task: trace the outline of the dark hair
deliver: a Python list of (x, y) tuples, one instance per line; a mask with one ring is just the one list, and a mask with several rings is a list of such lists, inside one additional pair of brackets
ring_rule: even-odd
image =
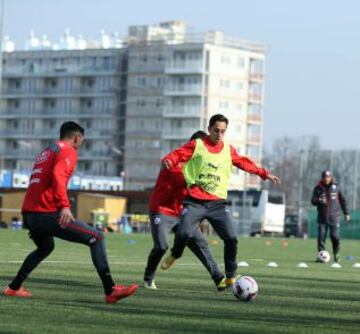
[(227, 126), (229, 122), (228, 120), (224, 115), (220, 114), (216, 114), (212, 116), (209, 121), (209, 127), (211, 127), (217, 122), (225, 122)]
[(198, 131), (197, 131), (194, 133), (192, 135), (190, 139), (191, 140), (202, 138), (206, 136), (207, 135), (204, 131), (200, 130)]
[(78, 124), (72, 121), (68, 121), (68, 122), (63, 123), (60, 129), (60, 139), (68, 138), (80, 133), (80, 134), (84, 136), (85, 131), (83, 127), (82, 127)]

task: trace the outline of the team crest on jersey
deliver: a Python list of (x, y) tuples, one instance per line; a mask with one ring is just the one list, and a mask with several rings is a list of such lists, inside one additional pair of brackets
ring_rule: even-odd
[(40, 163), (44, 162), (49, 158), (50, 152), (46, 150), (42, 152), (36, 157), (35, 161), (36, 163)]
[(336, 184), (332, 185), (332, 187), (335, 191), (336, 188), (336, 185), (334, 185)]
[(154, 220), (154, 224), (158, 225), (161, 221), (161, 218), (160, 217), (156, 217)]

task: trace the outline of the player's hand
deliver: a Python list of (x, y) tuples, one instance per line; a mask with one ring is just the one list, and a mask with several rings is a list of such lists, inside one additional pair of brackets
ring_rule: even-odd
[(161, 169), (165, 169), (169, 170), (170, 169), (170, 165), (168, 161), (167, 160), (163, 160), (165, 161), (162, 161), (161, 165)]
[(346, 223), (350, 223), (351, 219), (351, 217), (348, 213), (346, 216), (345, 214), (345, 219)]
[(272, 174), (269, 174), (267, 178), (269, 180), (274, 184), (281, 184), (281, 179), (278, 177)]
[(74, 221), (75, 220), (72, 214), (70, 209), (68, 208), (64, 208), (60, 211), (59, 220), (60, 221), (58, 221), (61, 228), (66, 228), (66, 227), (69, 223)]

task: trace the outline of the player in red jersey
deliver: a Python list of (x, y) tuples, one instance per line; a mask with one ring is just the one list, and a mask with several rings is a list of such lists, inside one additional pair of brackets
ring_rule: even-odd
[(36, 158), (30, 179), (30, 183), (23, 202), (22, 210), (24, 225), (29, 231), (29, 235), (38, 248), (28, 255), (24, 261), (17, 275), (4, 291), (5, 296), (26, 297), (31, 297), (32, 293), (21, 287), (28, 275), (54, 250), (54, 237), (77, 243), (81, 243), (90, 247), (92, 259), (94, 265), (102, 282), (105, 292), (105, 299), (107, 303), (114, 303), (135, 293), (138, 286), (134, 284), (127, 286), (115, 284), (110, 273), (106, 252), (103, 233), (82, 222), (76, 220), (71, 213), (69, 200), (67, 194), (67, 185), (75, 169), (78, 157), (78, 150), (84, 139), (84, 129), (75, 122), (65, 122), (60, 129), (60, 140), (43, 150)]
[[(168, 170), (168, 169), (161, 170), (150, 198), (150, 219), (151, 229), (154, 245), (148, 257), (148, 260), (144, 275), (144, 286), (148, 289), (157, 289), (154, 279), (156, 269), (162, 258), (168, 248), (168, 235), (171, 230), (175, 231), (179, 222), (183, 206), (182, 203), (187, 194), (186, 184), (182, 169), (182, 164), (179, 164)], [(188, 241), (187, 245), (190, 249), (199, 259), (207, 269), (216, 285), (223, 280), (224, 276), (220, 271), (211, 253), (206, 240), (199, 229), (193, 237)], [(190, 139), (193, 140), (206, 136), (206, 132), (198, 131)]]

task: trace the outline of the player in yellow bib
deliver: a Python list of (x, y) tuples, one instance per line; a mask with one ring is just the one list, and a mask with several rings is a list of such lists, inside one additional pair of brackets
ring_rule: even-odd
[(233, 165), (249, 173), (258, 175), (264, 180), (268, 179), (277, 185), (281, 180), (264, 168), (260, 168), (248, 158), (239, 155), (234, 147), (223, 141), (228, 125), (228, 120), (225, 116), (218, 114), (211, 117), (208, 128), (209, 135), (201, 139), (191, 141), (170, 153), (162, 159), (162, 168), (170, 168), (181, 162), (185, 163), (184, 174), (188, 189), (188, 195), (185, 199), (180, 224), (175, 236), (175, 242), (170, 254), (161, 264), (162, 269), (167, 269), (173, 265), (176, 259), (181, 257), (188, 240), (194, 237), (195, 233), (199, 228), (199, 223), (206, 218), (224, 243), (224, 256), (226, 277), (218, 286), (219, 291), (234, 283), (237, 266), (236, 258), (237, 250), (237, 240), (230, 215), (226, 207), (226, 201), (229, 181)]

